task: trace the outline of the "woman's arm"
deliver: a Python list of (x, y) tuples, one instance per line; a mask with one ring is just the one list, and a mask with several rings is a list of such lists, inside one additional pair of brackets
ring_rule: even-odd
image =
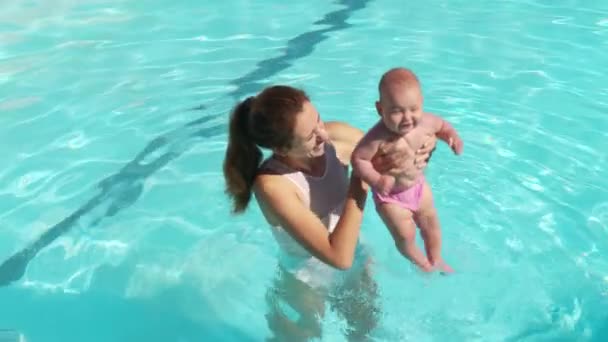
[[(342, 214), (333, 232), (330, 234), (318, 217), (304, 205), (297, 194), (294, 186), (282, 177), (271, 175), (260, 175), (256, 180), (254, 191), (256, 198), (264, 214), (269, 222), (280, 225), (286, 231), (303, 247), (318, 259), (329, 265), (339, 269), (349, 269), (353, 263), (356, 245), (358, 240), (365, 202), (367, 195), (367, 189), (358, 177), (351, 177), (349, 189)], [(293, 189), (287, 192), (286, 189)]]

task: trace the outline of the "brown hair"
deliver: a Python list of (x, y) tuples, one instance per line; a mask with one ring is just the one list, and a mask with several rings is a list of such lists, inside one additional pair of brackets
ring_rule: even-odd
[(250, 97), (236, 105), (230, 116), (228, 144), (223, 165), (223, 170), (226, 186), (225, 191), (232, 200), (232, 213), (241, 213), (246, 209), (251, 197), (252, 187), (263, 156), (260, 148), (289, 150), (293, 141), (293, 131), (296, 115), (303, 110), (303, 104), (310, 100), (305, 92), (292, 87), (279, 85), (266, 88), (255, 97)]

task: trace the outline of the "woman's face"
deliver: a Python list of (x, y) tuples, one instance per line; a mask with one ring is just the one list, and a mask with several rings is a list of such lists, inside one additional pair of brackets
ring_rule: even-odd
[(294, 137), (291, 148), (286, 154), (291, 157), (299, 159), (304, 158), (313, 158), (323, 155), (325, 150), (324, 145), (329, 139), (323, 123), (318, 112), (311, 102), (305, 101), (301, 112), (297, 114), (293, 130)]

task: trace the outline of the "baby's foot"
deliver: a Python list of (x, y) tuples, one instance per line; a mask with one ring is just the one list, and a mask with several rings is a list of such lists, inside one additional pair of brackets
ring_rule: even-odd
[(440, 261), (434, 264), (434, 268), (439, 271), (442, 275), (448, 275), (454, 273), (454, 271), (448, 264), (443, 261)]
[(426, 273), (430, 273), (434, 271), (436, 269), (429, 263), (421, 265), (418, 267), (422, 272)]

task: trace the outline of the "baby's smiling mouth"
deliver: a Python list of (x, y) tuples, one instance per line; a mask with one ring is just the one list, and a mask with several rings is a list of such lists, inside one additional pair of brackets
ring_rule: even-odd
[(410, 128), (414, 126), (414, 123), (412, 122), (408, 122), (410, 123), (401, 123), (399, 126), (399, 128), (403, 129), (408, 128)]

